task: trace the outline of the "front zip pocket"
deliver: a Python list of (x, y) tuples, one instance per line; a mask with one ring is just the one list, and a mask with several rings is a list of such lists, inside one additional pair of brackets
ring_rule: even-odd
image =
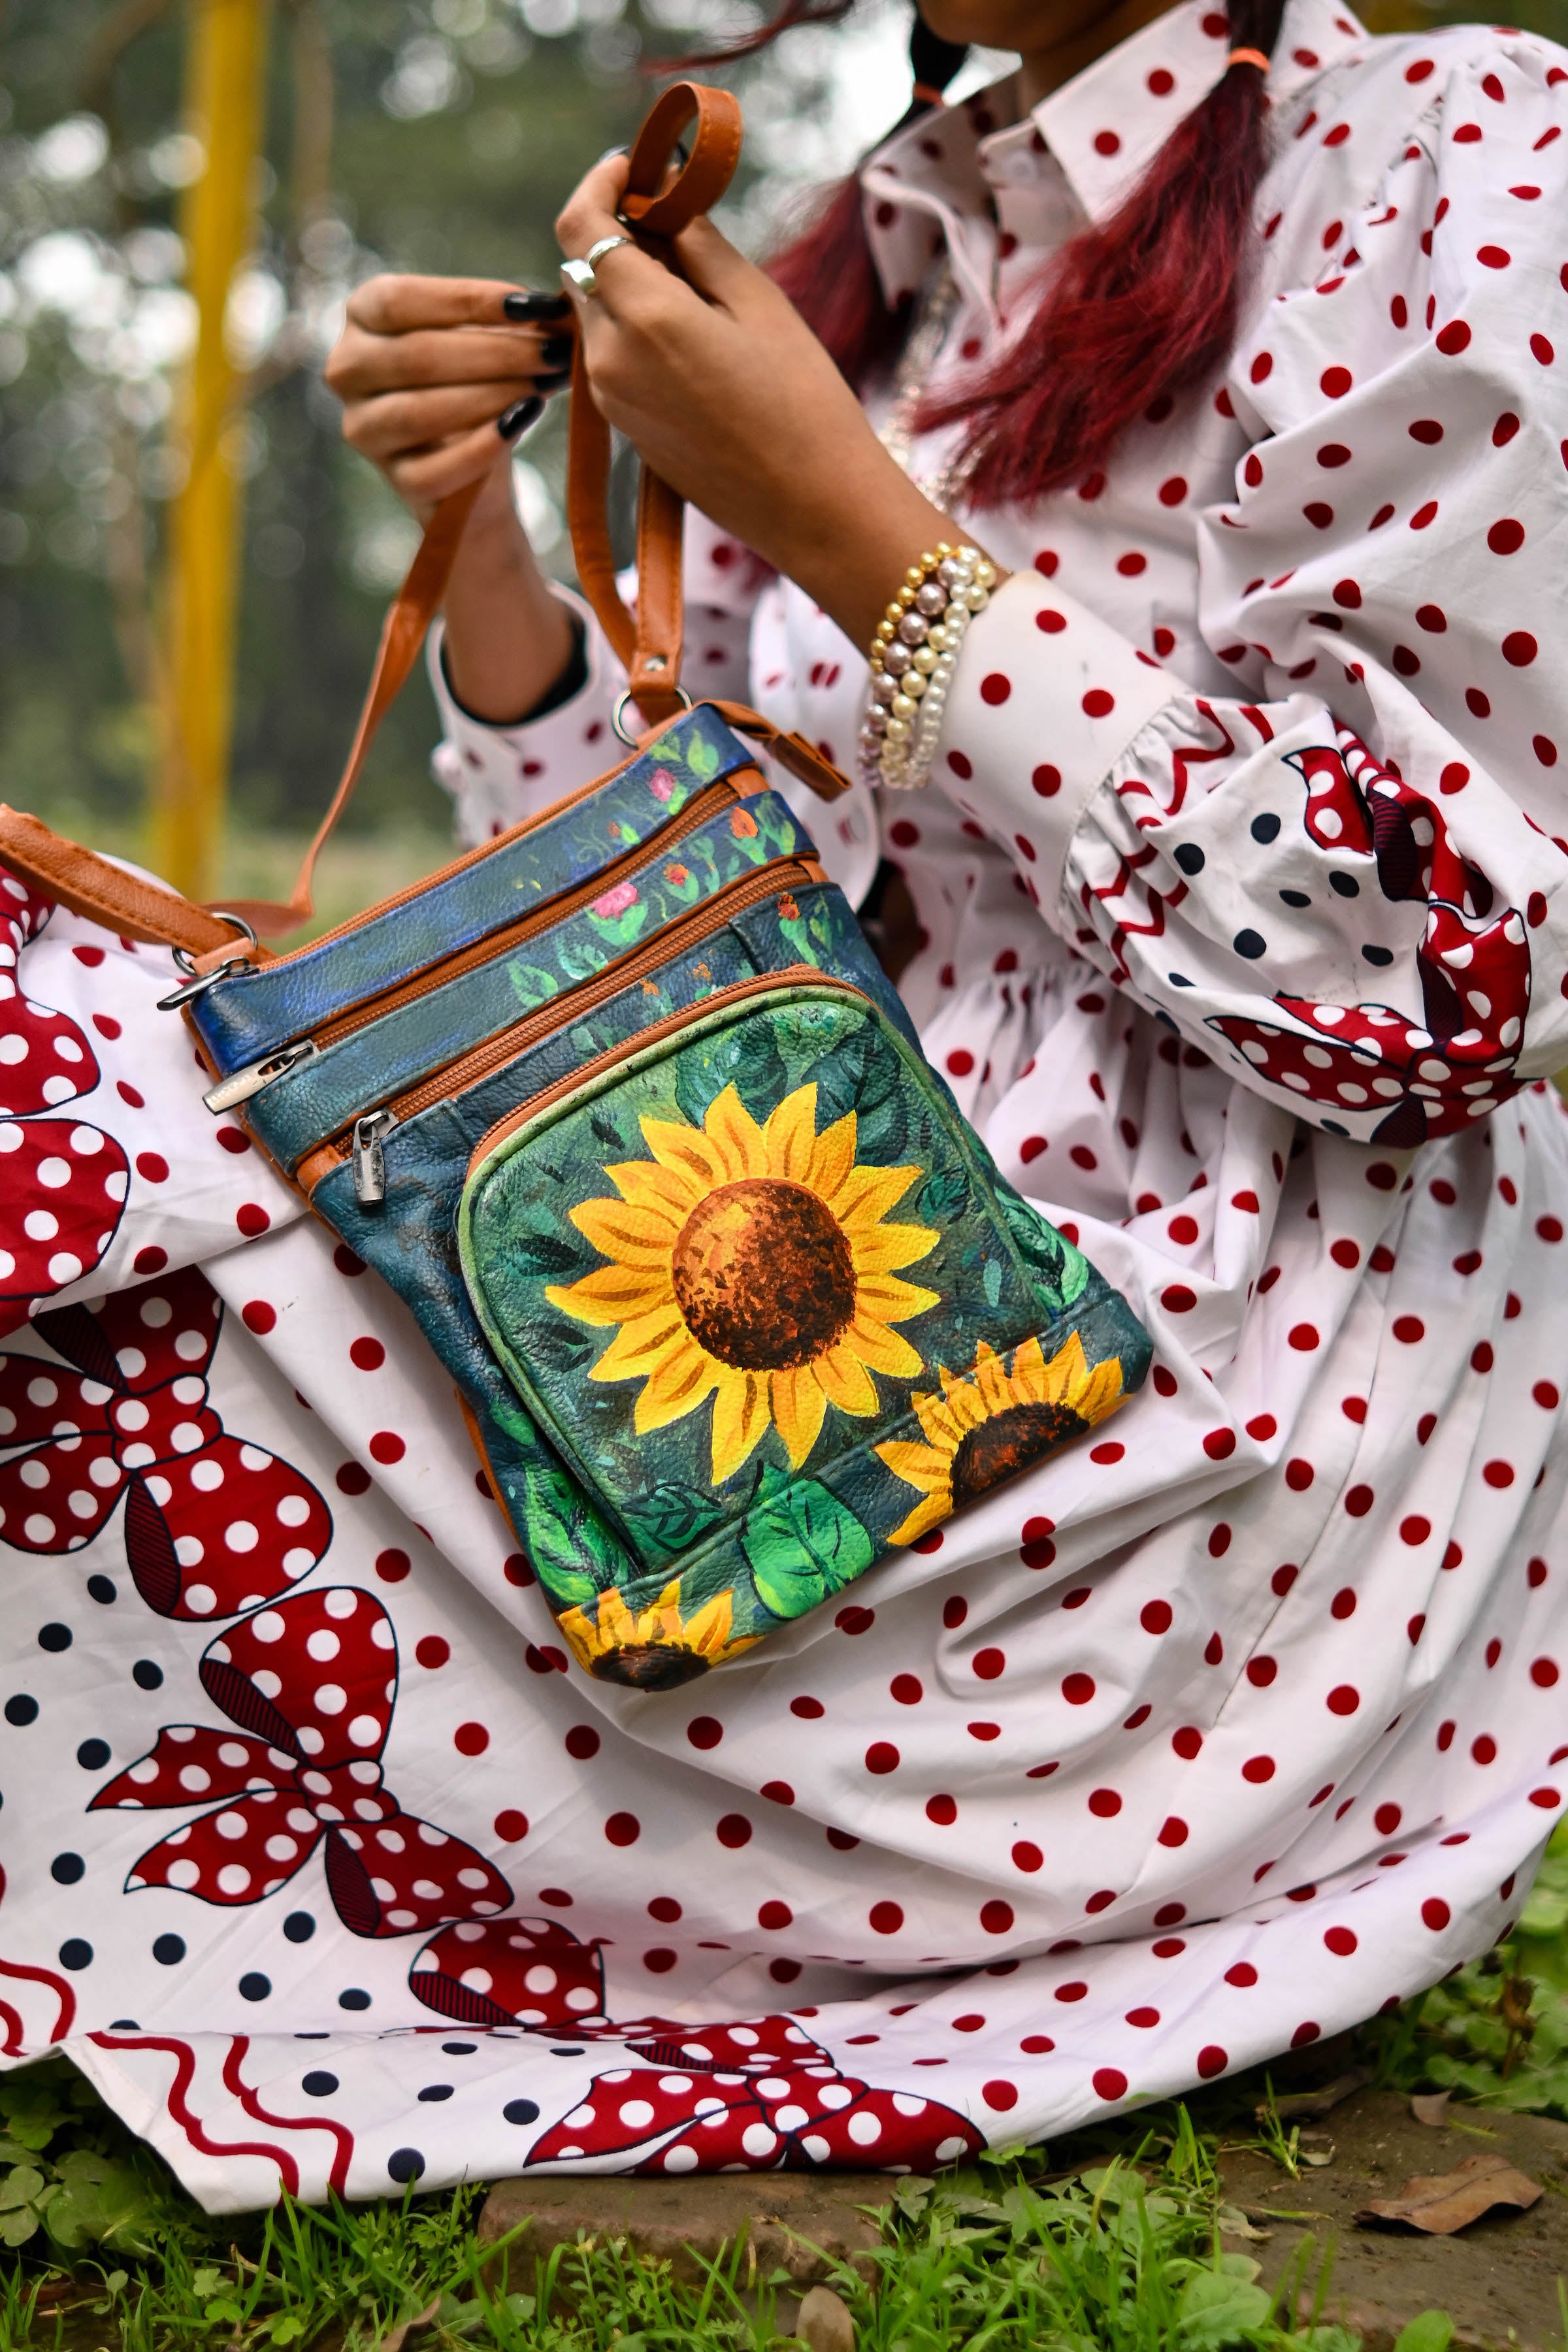
[[(591, 980), (548, 1001), (537, 1010), (390, 1100), (384, 1137), (395, 1127), (480, 1083), (563, 1026), (590, 1012), (649, 974), (674, 961), (750, 908), (822, 881), (822, 871), (814, 860), (784, 858), (723, 886), (688, 914), (666, 925), (654, 939), (615, 961)], [(300, 1161), (299, 1178), (308, 1192), (352, 1153), (354, 1128), (350, 1126)]]

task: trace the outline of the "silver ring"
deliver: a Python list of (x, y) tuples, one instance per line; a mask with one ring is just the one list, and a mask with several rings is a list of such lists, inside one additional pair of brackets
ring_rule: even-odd
[[(623, 743), (635, 750), (646, 738), (628, 731), (625, 722), (625, 714), (633, 698), (629, 689), (620, 695), (612, 709), (612, 730)], [(682, 686), (666, 689), (679, 697), (683, 711), (693, 709), (693, 701), (690, 695)]]
[(598, 239), (582, 259), (568, 259), (561, 265), (561, 274), (585, 298), (598, 293), (595, 265), (605, 254), (620, 246), (630, 245), (635, 241), (627, 236), (616, 234)]

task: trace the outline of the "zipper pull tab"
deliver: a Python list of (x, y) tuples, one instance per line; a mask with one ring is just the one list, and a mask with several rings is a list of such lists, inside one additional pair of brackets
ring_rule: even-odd
[(391, 1110), (382, 1109), (362, 1116), (355, 1121), (353, 1131), (352, 1156), (354, 1187), (358, 1201), (363, 1206), (384, 1202), (385, 1196), (384, 1138), (397, 1123)]

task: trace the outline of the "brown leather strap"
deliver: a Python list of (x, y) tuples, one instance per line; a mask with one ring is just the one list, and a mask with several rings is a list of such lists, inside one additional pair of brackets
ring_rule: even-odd
[(57, 835), (33, 816), (0, 803), (0, 860), (21, 879), (73, 912), (129, 940), (181, 948), (195, 959), (215, 951), (246, 953), (243, 940), (219, 916), (142, 878)]
[[(574, 366), (568, 472), (568, 513), (579, 581), (628, 677), (629, 693), (651, 726), (680, 709), (683, 605), (681, 566), (682, 500), (654, 472), (644, 467), (638, 501), (637, 601), (635, 620), (620, 600), (606, 519), (610, 431), (593, 402), (579, 342)], [(678, 266), (667, 242), (716, 203), (728, 186), (740, 154), (742, 125), (739, 103), (728, 91), (684, 82), (665, 91), (647, 115), (632, 150), (621, 216), (643, 244), (672, 268)], [(688, 157), (672, 181), (666, 174), (681, 132), (694, 123)]]
[(481, 478), (441, 500), (431, 517), (405, 578), (387, 613), (354, 737), (333, 798), (304, 856), (291, 896), (282, 904), (236, 899), (229, 905), (262, 936), (289, 932), (308, 919), (313, 912), (313, 882), (316, 861), (351, 799), (379, 727), (409, 675), (445, 593), (464, 529), (483, 484)]

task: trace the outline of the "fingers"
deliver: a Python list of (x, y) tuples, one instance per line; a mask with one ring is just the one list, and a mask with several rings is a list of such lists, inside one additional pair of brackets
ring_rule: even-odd
[(709, 299), (733, 310), (749, 296), (757, 296), (773, 283), (730, 243), (705, 215), (694, 220), (673, 239), (674, 250), (689, 282)]
[(343, 436), (349, 445), (376, 464), (385, 465), (408, 455), (428, 451), (483, 425), (494, 429), (497, 419), (515, 404), (535, 394), (538, 379), (528, 374), (474, 384), (455, 384), (430, 390), (390, 392), (355, 402), (343, 417)]
[(592, 245), (605, 236), (624, 234), (616, 218), (629, 170), (629, 160), (623, 152), (605, 157), (587, 173), (556, 219), (555, 231), (563, 256), (581, 258)]
[(476, 278), (424, 277), (386, 271), (365, 281), (352, 293), (346, 309), (349, 321), (376, 334), (401, 335), (416, 330), (468, 326), (500, 326), (516, 315), (520, 289), (507, 282)]
[(341, 399), (350, 401), (395, 390), (489, 382), (500, 383), (558, 371), (570, 362), (569, 327), (550, 324), (542, 326), (419, 329), (388, 336), (349, 326), (328, 360), (325, 380)]
[(488, 423), (441, 447), (409, 453), (392, 461), (384, 468), (395, 490), (412, 508), (428, 507), (480, 478), (500, 463), (505, 446), (499, 441), (494, 425)]

